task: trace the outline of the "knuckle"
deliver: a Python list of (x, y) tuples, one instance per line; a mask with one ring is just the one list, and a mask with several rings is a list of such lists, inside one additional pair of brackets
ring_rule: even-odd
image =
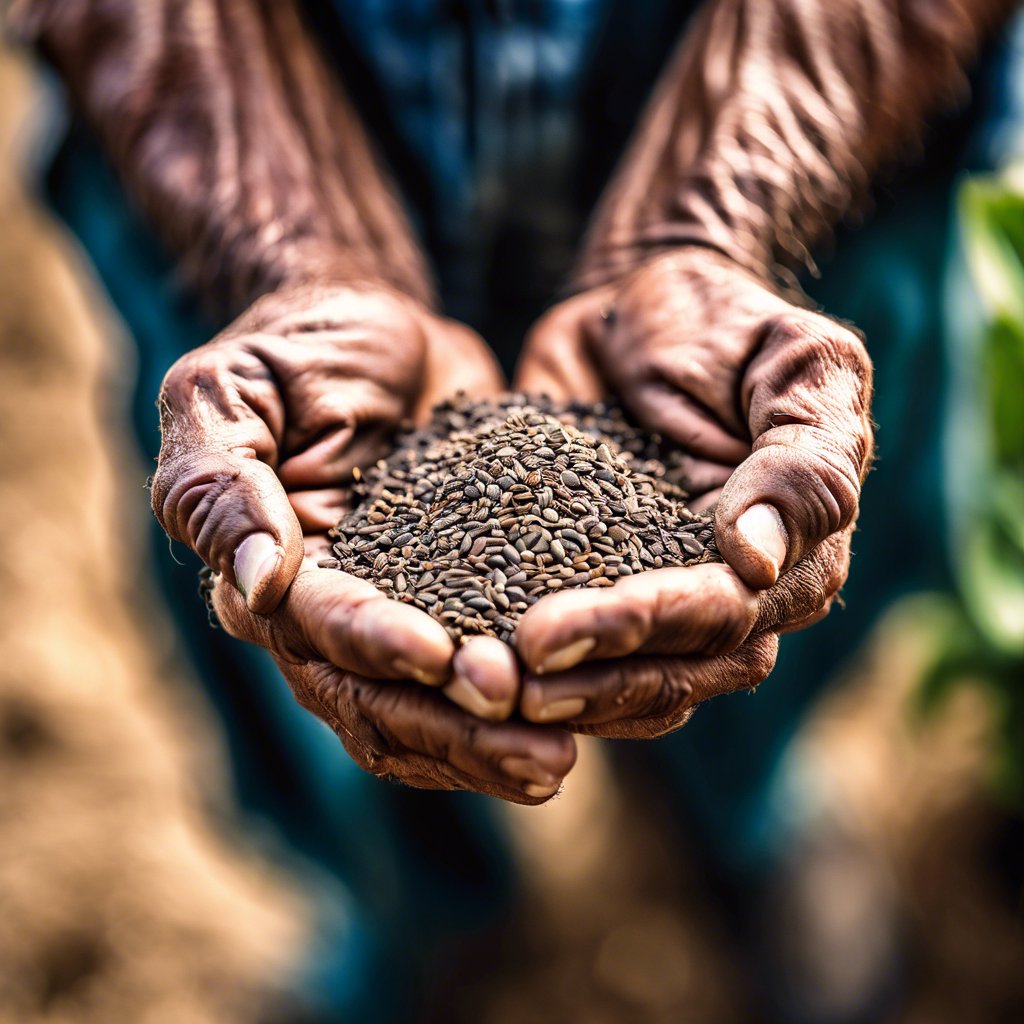
[(858, 468), (840, 456), (835, 457), (820, 452), (815, 457), (816, 469), (815, 475), (819, 484), (835, 504), (835, 513), (828, 516), (829, 528), (826, 535), (832, 534), (848, 525), (856, 516), (859, 509), (860, 491), (860, 477)]
[(217, 530), (208, 529), (212, 522), (218, 524), (222, 521), (212, 513), (240, 475), (240, 470), (222, 458), (206, 455), (185, 455), (175, 460), (161, 463), (154, 481), (152, 500), (154, 512), (166, 531), (175, 539), (185, 542), (210, 565), (209, 557)]
[(184, 354), (175, 361), (167, 371), (162, 382), (160, 392), (162, 397), (172, 398), (182, 393), (186, 393), (190, 390), (201, 365), (205, 363), (206, 357), (202, 350), (197, 349)]
[(780, 345), (785, 346), (805, 333), (807, 328), (807, 316), (794, 310), (786, 310), (772, 314), (765, 318), (762, 325), (762, 347), (766, 348)]
[(346, 736), (361, 752), (360, 766), (374, 775), (379, 775), (391, 769), (395, 762), (401, 760), (405, 748), (386, 726), (387, 710), (386, 701), (394, 699), (394, 694), (386, 688), (378, 686), (354, 673), (342, 672), (333, 691), (329, 689), (323, 696), (334, 722), (341, 725), (344, 735), (339, 733), (344, 743)]
[(778, 499), (790, 509), (798, 524), (798, 535), (804, 535), (809, 545), (816, 544), (849, 526), (858, 516), (860, 496), (860, 480), (852, 464), (838, 451), (826, 431), (815, 429), (816, 439), (809, 445), (781, 447), (776, 444), (761, 449), (765, 454), (762, 465), (779, 483)]
[(647, 717), (661, 718), (673, 714), (686, 705), (693, 693), (692, 685), (680, 662), (668, 659), (655, 659), (650, 665), (648, 670), (653, 677), (653, 698), (649, 703), (645, 713)]
[(566, 732), (552, 736), (552, 740), (557, 738), (557, 747), (548, 748), (545, 757), (545, 766), (553, 773), (562, 778), (568, 775), (576, 763), (578, 752), (575, 740)]
[[(184, 354), (168, 369), (161, 384), (159, 402), (162, 429), (165, 435), (174, 434), (177, 426), (176, 415), (189, 406), (197, 393), (216, 394), (226, 389), (225, 379), (229, 374), (229, 354), (223, 345), (209, 344)], [(235, 358), (242, 358), (244, 354), (238, 352)]]
[(872, 371), (872, 363), (862, 337), (853, 330), (824, 318), (824, 328), (820, 333), (824, 346), (833, 361), (838, 365), (854, 373), (864, 387), (870, 386)]
[(607, 618), (599, 632), (607, 636), (615, 650), (625, 653), (634, 651), (651, 635), (653, 622), (661, 614), (670, 615), (672, 610), (664, 605), (669, 599), (658, 593), (653, 601), (640, 599), (627, 588), (623, 588), (622, 594), (623, 600), (616, 602), (613, 608), (609, 608)]
[(747, 687), (752, 689), (768, 678), (774, 668), (776, 659), (777, 643), (770, 643), (763, 639), (759, 642), (751, 645), (751, 648), (744, 659), (744, 681)]

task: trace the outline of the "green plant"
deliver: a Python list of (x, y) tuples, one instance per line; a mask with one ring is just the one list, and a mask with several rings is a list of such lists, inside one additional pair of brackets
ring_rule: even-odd
[(968, 316), (953, 315), (961, 335), (955, 341), (967, 354), (959, 387), (966, 390), (966, 413), (958, 418), (953, 450), (960, 487), (951, 493), (957, 542), (951, 546), (957, 590), (936, 608), (935, 653), (920, 690), (924, 707), (933, 707), (955, 685), (967, 682), (985, 687), (993, 702), (1000, 731), (994, 766), (999, 789), (1014, 802), (1024, 803), (1024, 165), (1016, 164), (997, 175), (971, 179), (963, 185), (959, 197), (961, 267), (974, 302)]

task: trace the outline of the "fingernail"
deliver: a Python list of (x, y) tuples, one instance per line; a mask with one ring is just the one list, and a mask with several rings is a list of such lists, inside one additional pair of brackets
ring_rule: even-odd
[(737, 519), (736, 528), (747, 544), (771, 564), (777, 577), (785, 560), (788, 547), (787, 531), (777, 510), (769, 504), (757, 504), (748, 509)]
[(586, 705), (585, 699), (580, 697), (565, 698), (542, 705), (537, 712), (537, 717), (540, 722), (557, 721), (564, 721), (578, 716), (584, 709)]
[(421, 667), (401, 658), (395, 658), (392, 663), (394, 670), (401, 676), (412, 679), (424, 685), (433, 686), (439, 685), (443, 680), (425, 670)]
[(500, 720), (507, 717), (508, 708), (506, 702), (489, 700), (464, 674), (456, 671), (451, 681), (445, 686), (443, 691), (447, 697), (465, 710), (478, 717), (489, 720)]
[(233, 564), (236, 582), (239, 590), (246, 599), (255, 592), (261, 583), (273, 573), (282, 556), (273, 536), (265, 532), (258, 532), (246, 537), (239, 545), (235, 552)]
[(529, 793), (529, 787), (532, 785), (545, 794), (556, 791), (561, 781), (554, 775), (538, 764), (535, 760), (525, 757), (510, 755), (500, 761), (498, 767), (501, 772), (525, 784), (523, 789), (534, 797), (543, 793)]
[(550, 654), (536, 667), (535, 672), (539, 675), (547, 673), (562, 671), (574, 666), (586, 656), (596, 645), (596, 638), (582, 638)]
[(551, 786), (546, 786), (533, 783), (528, 783), (523, 786), (523, 790), (526, 795), (535, 798), (543, 798), (551, 796), (558, 792), (561, 784), (557, 783)]

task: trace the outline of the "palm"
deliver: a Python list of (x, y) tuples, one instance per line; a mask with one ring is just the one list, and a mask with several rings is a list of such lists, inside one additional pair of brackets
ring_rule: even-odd
[(632, 577), (598, 594), (556, 594), (529, 611), (520, 623), (517, 649), (534, 671), (553, 660), (566, 669), (555, 677), (525, 678), (521, 708), (528, 719), (552, 720), (545, 706), (573, 707), (572, 727), (614, 735), (648, 736), (678, 726), (700, 699), (757, 683), (771, 670), (777, 634), (811, 624), (827, 612), (846, 575), (861, 481), (870, 459), (870, 363), (856, 334), (818, 314), (793, 306), (725, 258), (707, 250), (689, 249), (654, 259), (622, 281), (578, 295), (555, 308), (530, 334), (516, 380), (520, 389), (587, 401), (615, 394), (642, 425), (677, 443), (684, 451), (693, 507), (715, 506), (716, 536), (727, 565), (655, 571)]

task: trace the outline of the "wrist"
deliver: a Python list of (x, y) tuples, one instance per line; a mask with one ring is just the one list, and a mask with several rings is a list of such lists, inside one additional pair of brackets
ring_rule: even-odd
[(746, 281), (753, 282), (770, 291), (782, 294), (774, 281), (766, 280), (739, 254), (696, 235), (684, 239), (682, 235), (672, 244), (666, 242), (656, 245), (633, 244), (600, 251), (604, 256), (595, 256), (596, 250), (588, 249), (571, 276), (567, 296), (587, 294), (602, 298), (605, 314), (613, 311), (615, 297), (643, 275), (665, 271), (674, 274), (703, 274), (712, 269), (719, 273), (737, 273)]
[(321, 291), (327, 289), (347, 289), (357, 292), (375, 292), (386, 293), (428, 312), (436, 312), (437, 300), (433, 285), (422, 266), (405, 266), (393, 261), (389, 263), (381, 254), (369, 250), (339, 245), (332, 240), (307, 238), (267, 247), (247, 286), (243, 283), (242, 291), (247, 293), (247, 306), (265, 295)]
[(714, 252), (749, 270), (751, 261), (743, 259), (743, 255), (731, 239), (716, 237), (713, 232), (700, 226), (685, 224), (670, 226), (662, 224), (655, 231), (639, 226), (623, 231), (594, 231), (585, 243), (582, 254), (570, 277), (570, 289), (572, 293), (620, 283), (650, 263), (677, 253), (698, 250)]

